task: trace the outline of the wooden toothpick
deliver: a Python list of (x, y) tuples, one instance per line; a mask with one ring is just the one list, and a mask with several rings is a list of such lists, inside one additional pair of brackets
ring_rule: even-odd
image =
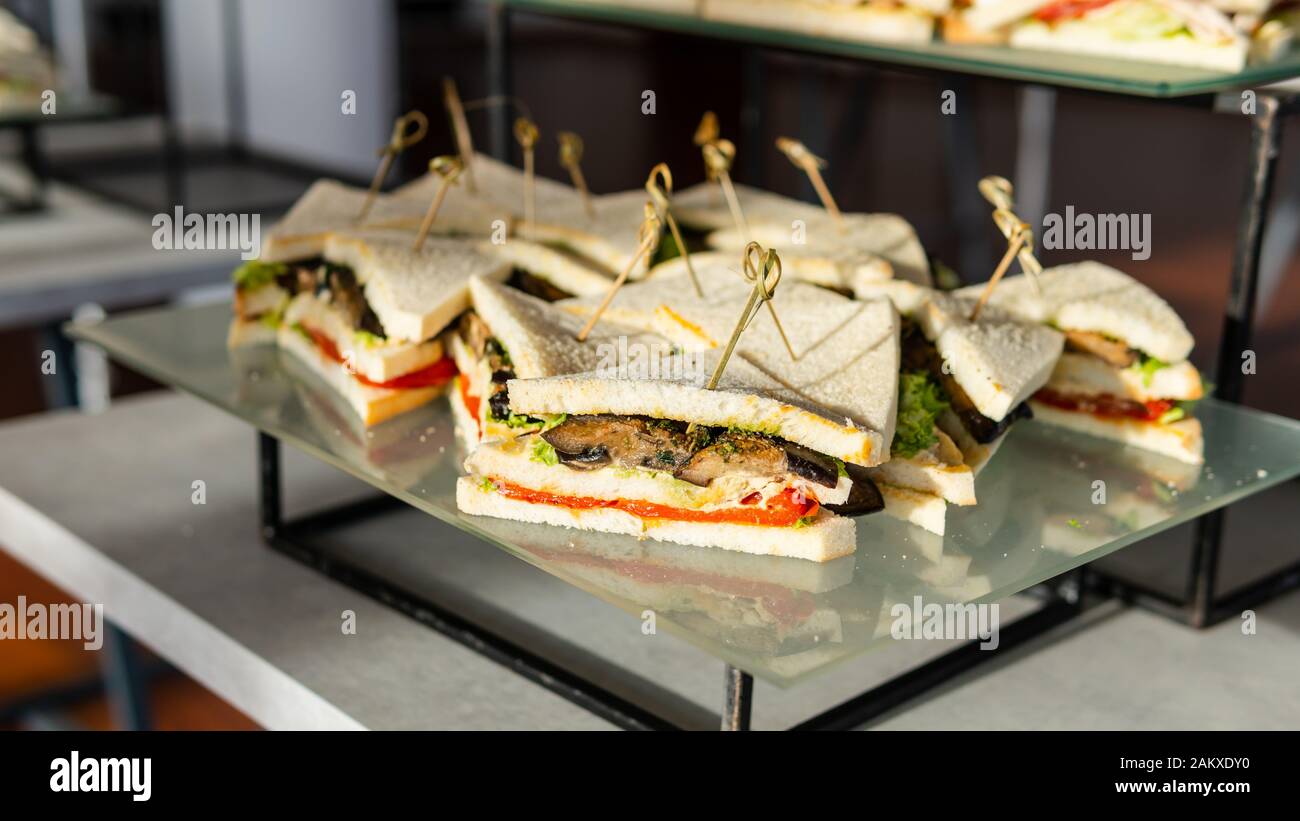
[[(995, 223), (1008, 242), (1012, 241), (1011, 231), (1015, 224), (1024, 224), (1014, 212), (1013, 186), (1006, 178), (994, 175), (983, 177), (978, 184), (978, 189), (987, 201), (994, 206), (993, 216)], [(1018, 254), (1022, 270), (1028, 275), (1036, 290), (1041, 288), (1037, 276), (1042, 270), (1042, 266), (1035, 256), (1031, 232), (1028, 236), (1028, 242), (1024, 243)]]
[(581, 168), (581, 162), (584, 152), (584, 143), (580, 136), (573, 132), (563, 131), (556, 136), (560, 146), (559, 153), (559, 161), (570, 173), (574, 186), (579, 190), (588, 219), (595, 219), (595, 213), (586, 181)]
[[(696, 129), (693, 136), (694, 145), (702, 149), (720, 138), (720, 128), (716, 114), (712, 111), (706, 111)], [(716, 178), (706, 156), (705, 161), (705, 178), (707, 182), (717, 182)], [(716, 202), (716, 193), (709, 187), (708, 192), (711, 203)]]
[(670, 210), (673, 185), (671, 171), (666, 163), (660, 163), (653, 167), (645, 184), (651, 202), (661, 223), (666, 223), (683, 259), (697, 295), (701, 300), (705, 296), (678, 225)]
[[(760, 275), (767, 278), (770, 269), (774, 264), (777, 269), (776, 280), (771, 284), (771, 288), (763, 298), (773, 322), (792, 361), (797, 361), (798, 358), (786, 334), (772, 301), (775, 291), (775, 287), (780, 278), (781, 260), (774, 249), (764, 249), (758, 242), (750, 242), (745, 248), (742, 275), (747, 281), (761, 285)], [(754, 316), (758, 315), (756, 310)]]
[(751, 239), (749, 228), (743, 214), (729, 171), (735, 156), (735, 146), (727, 139), (718, 139), (704, 145), (702, 149), (706, 165), (710, 168), (714, 179), (718, 181), (722, 189), (731, 214), (746, 243)]
[[(991, 296), (994, 289), (1009, 268), (1012, 261), (1019, 254), (1032, 247), (1032, 232), (1027, 224), (1020, 220), (1011, 212), (1005, 209), (998, 209), (994, 215), (995, 222), (1009, 239), (1008, 248), (982, 292), (970, 316), (971, 321), (977, 320), (983, 308)], [(1029, 254), (1032, 258), (1032, 249)]]
[(632, 271), (642, 258), (653, 254), (662, 234), (662, 227), (656, 210), (651, 202), (647, 201), (644, 208), (645, 217), (638, 231), (639, 244), (638, 249), (615, 281), (601, 302), (576, 337), (577, 341), (584, 342), (618, 291), (625, 283)]
[(469, 129), (464, 107), (453, 79), (447, 76), (443, 81), (443, 91), (444, 103), (448, 113), (457, 147), (458, 152), (464, 166), (468, 191), (477, 193), (476, 181), (473, 172), (473, 151), (472, 136)]
[[(358, 224), (364, 222), (387, 176), (396, 156), (406, 149), (421, 141), (427, 133), (428, 123), (426, 116), (418, 110), (413, 110), (395, 119), (389, 143), (377, 152), (381, 161), (356, 220)], [(408, 130), (413, 125), (414, 131)]]
[[(737, 321), (730, 338), (705, 386), (706, 390), (715, 390), (743, 332), (747, 329), (757, 313), (759, 302), (765, 302), (770, 306), (782, 273), (781, 261), (775, 250), (762, 248), (757, 242), (750, 242), (745, 249), (743, 257), (744, 277), (753, 282), (754, 286)], [(686, 433), (691, 434), (696, 426), (694, 422), (688, 425)], [(782, 337), (789, 350), (789, 343), (781, 329)]]
[(528, 117), (518, 117), (514, 124), (514, 134), (524, 153), (524, 175), (525, 236), (532, 236), (535, 217), (534, 183), (535, 167), (535, 146), (539, 136), (538, 127)]
[(450, 187), (455, 184), (464, 168), (463, 160), (459, 156), (446, 155), (433, 158), (429, 164), (429, 170), (442, 178), (432, 201), (422, 221), (413, 245), (413, 251), (420, 251), (433, 225), (439, 210)]
[(826, 167), (825, 160), (815, 155), (800, 142), (791, 138), (781, 137), (776, 140), (777, 146), (791, 161), (795, 165), (806, 173), (825, 209), (832, 217), (841, 233), (846, 230), (845, 221), (821, 173), (821, 169)]

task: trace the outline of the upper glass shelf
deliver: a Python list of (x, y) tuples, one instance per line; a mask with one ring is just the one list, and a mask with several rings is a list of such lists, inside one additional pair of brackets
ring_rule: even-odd
[(745, 26), (618, 4), (575, 0), (505, 0), (504, 5), (524, 11), (675, 31), (696, 35), (940, 71), (978, 75), (1038, 84), (1095, 90), (1144, 97), (1180, 97), (1259, 87), (1300, 75), (1300, 49), (1293, 49), (1281, 59), (1233, 73), (1211, 70), (994, 46), (960, 45), (938, 41), (919, 45), (877, 44), (832, 39), (793, 32)]
[(81, 93), (59, 90), (55, 99), (55, 112), (48, 114), (42, 109), (42, 100), (38, 97), (0, 99), (0, 126), (54, 123), (81, 122), (112, 117), (121, 113), (122, 107), (117, 98), (97, 93)]
[[(655, 543), (625, 537), (464, 516), (455, 508), (454, 485), (462, 459), (446, 399), (366, 431), (337, 395), (299, 364), (271, 347), (230, 352), (225, 344), (228, 304), (134, 312), (97, 324), (68, 326), (73, 336), (99, 345), (128, 366), (212, 404), (424, 511), (638, 616), (648, 608), (657, 614), (657, 623), (734, 665), (783, 686), (874, 646), (888, 645), (895, 603), (954, 604), (997, 601), (1101, 556), (1300, 474), (1300, 423), (1213, 400), (1197, 410), (1205, 429), (1206, 465), (1196, 469), (1157, 455), (1027, 422), (1018, 424), (978, 482), (978, 506), (948, 509), (948, 534), (942, 538), (879, 514), (859, 519), (857, 554), (825, 564)], [(1097, 481), (1104, 482), (1104, 504), (1099, 498)], [(439, 549), (433, 538), (424, 549)]]

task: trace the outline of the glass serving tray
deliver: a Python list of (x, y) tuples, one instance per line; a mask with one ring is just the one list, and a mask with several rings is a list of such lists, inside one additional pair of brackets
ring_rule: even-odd
[[(979, 506), (948, 509), (947, 536), (940, 537), (880, 514), (859, 518), (857, 554), (828, 563), (757, 556), (462, 515), (455, 507), (454, 487), (462, 459), (446, 399), (366, 431), (335, 393), (290, 357), (271, 347), (230, 351), (224, 345), (231, 307), (222, 304), (136, 312), (98, 323), (68, 325), (71, 336), (99, 345), (115, 358), (152, 378), (198, 397), (455, 527), (461, 529), (635, 615), (654, 610), (658, 624), (735, 666), (779, 685), (787, 685), (871, 647), (889, 644), (894, 603), (957, 604), (998, 601), (1102, 556), (1300, 474), (1300, 422), (1207, 399), (1197, 411), (1205, 429), (1206, 464), (1198, 469), (1171, 459), (1029, 422), (1018, 423), (977, 483)], [(433, 534), (426, 545), (407, 544), (406, 549), (439, 549)], [(1094, 504), (1100, 482), (1104, 483), (1105, 503)]]
[(1143, 97), (1179, 97), (1260, 86), (1300, 75), (1300, 49), (1293, 49), (1278, 60), (1231, 72), (996, 46), (960, 45), (939, 41), (913, 45), (864, 43), (708, 20), (698, 17), (586, 0), (505, 0), (505, 6), (524, 11), (681, 32), (688, 34), (940, 71), (978, 75), (1038, 84), (1096, 90)]

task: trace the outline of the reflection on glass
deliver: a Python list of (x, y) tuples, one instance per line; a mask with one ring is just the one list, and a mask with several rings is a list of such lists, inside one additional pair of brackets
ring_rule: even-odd
[[(455, 442), (450, 411), (445, 400), (367, 430), (323, 382), (272, 348), (231, 353), (224, 347), (229, 306), (216, 305), (137, 313), (74, 329), (74, 335), (102, 345), (120, 360), (154, 378), (191, 393), (440, 519), (640, 617), (652, 610), (659, 626), (761, 677), (785, 685), (870, 647), (889, 646), (892, 604), (990, 602), (1002, 599), (1140, 539), (1300, 473), (1300, 423), (1208, 400), (1197, 409), (1205, 429), (1206, 463), (1200, 469), (1129, 447), (1030, 422), (1017, 426), (977, 482), (978, 506), (950, 509), (946, 536), (939, 537), (895, 519), (877, 515), (859, 521), (857, 553), (828, 564), (743, 554), (463, 515), (455, 507), (454, 486), (464, 454)], [(349, 559), (381, 566), (393, 558), (368, 545)], [(405, 543), (401, 551), (421, 551), (419, 543)], [(431, 535), (426, 550), (436, 550), (440, 538)]]

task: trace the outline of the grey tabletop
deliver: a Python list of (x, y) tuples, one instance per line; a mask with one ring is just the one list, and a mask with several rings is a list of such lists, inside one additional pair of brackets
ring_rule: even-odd
[[(64, 319), (78, 306), (91, 301), (110, 308), (167, 299), (190, 288), (225, 281), (240, 259), (237, 250), (155, 250), (150, 217), (55, 183), (49, 193), (49, 208), (39, 213), (5, 216), (0, 224), (0, 328)], [(0, 186), (17, 191), (27, 184), (23, 174), (13, 165), (0, 164)]]
[[(196, 400), (164, 392), (124, 401), (95, 417), (68, 412), (0, 423), (0, 546), (81, 601), (103, 603), (109, 619), (268, 728), (606, 728), (595, 717), (420, 625), (262, 546), (257, 536), (254, 433), (248, 426)], [(885, 727), (1095, 727), (1300, 726), (1300, 713), (1289, 695), (1297, 666), (1299, 596), (1290, 596), (1261, 611), (1259, 634), (1245, 639), (1233, 623), (1200, 634), (1140, 612), (1104, 607), (1084, 621), (996, 665), (975, 684), (954, 683), (916, 709), (882, 720)], [(721, 707), (722, 664), (670, 634), (643, 635), (639, 620), (482, 542), (412, 510), (347, 535), (359, 539), (399, 539), (436, 557), (443, 601), (567, 665), (589, 673), (604, 659), (656, 684), (650, 691), (608, 672), (604, 683), (690, 726), (709, 727), (707, 713)], [(786, 727), (952, 646), (947, 642), (902, 642), (851, 660), (812, 681), (785, 690), (756, 682), (755, 727)], [(289, 449), (286, 455), (286, 506), (292, 514), (370, 492), (354, 480)], [(1240, 669), (1252, 669), (1251, 699), (1240, 699), (1231, 688), (1189, 686)], [(356, 635), (344, 635), (340, 625), (345, 609), (356, 612)], [(1004, 604), (1004, 620), (1029, 607), (1015, 599)], [(193, 504), (194, 481), (205, 482), (206, 505)]]

